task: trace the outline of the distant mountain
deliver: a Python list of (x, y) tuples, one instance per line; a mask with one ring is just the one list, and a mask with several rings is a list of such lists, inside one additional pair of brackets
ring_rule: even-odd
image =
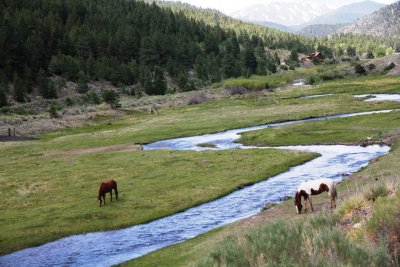
[(328, 36), (333, 34), (338, 30), (350, 24), (317, 24), (315, 25), (311, 25), (304, 28), (299, 31), (297, 31), (298, 34), (306, 36), (315, 37), (321, 37)]
[(256, 23), (260, 25), (261, 25), (272, 28), (277, 29), (282, 31), (291, 33), (295, 33), (295, 30), (291, 27), (284, 25), (276, 23), (270, 22), (266, 21), (268, 22), (254, 22)]
[(373, 13), (358, 20), (350, 25), (343, 28), (337, 32), (346, 33), (367, 34), (377, 36), (383, 36), (400, 37), (400, 1), (383, 8)]
[(245, 21), (258, 22), (270, 22), (278, 24), (287, 25), (285, 26), (298, 25), (304, 23), (312, 19), (327, 13), (333, 10), (333, 8), (325, 4), (297, 3), (275, 2), (270, 4), (265, 5), (261, 4), (253, 5), (245, 9), (237, 11), (231, 14), (232, 17), (240, 19)]
[(362, 17), (373, 13), (381, 8), (386, 6), (386, 5), (379, 3), (371, 1), (365, 1), (351, 4), (343, 6), (337, 9), (318, 17), (312, 19), (303, 24), (298, 26), (299, 30), (311, 25), (324, 24), (332, 24), (330, 25), (338, 24), (351, 23)]

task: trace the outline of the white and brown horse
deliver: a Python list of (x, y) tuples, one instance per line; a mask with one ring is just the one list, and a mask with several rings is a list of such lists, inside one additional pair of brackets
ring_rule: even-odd
[(331, 208), (336, 207), (336, 203), (337, 193), (336, 188), (337, 184), (334, 180), (327, 178), (322, 178), (314, 180), (307, 181), (307, 180), (301, 183), (296, 192), (295, 199), (295, 205), (297, 213), (301, 213), (302, 210), (301, 197), (303, 197), (305, 202), (305, 212), (307, 209), (307, 203), (310, 202), (311, 212), (313, 212), (313, 207), (311, 199), (311, 195), (317, 195), (323, 192), (327, 192), (330, 197), (331, 201)]

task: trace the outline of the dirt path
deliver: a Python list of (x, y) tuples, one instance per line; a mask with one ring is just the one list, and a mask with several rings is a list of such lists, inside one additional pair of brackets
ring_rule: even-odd
[(60, 152), (48, 153), (44, 155), (48, 156), (64, 156), (77, 155), (93, 153), (111, 151), (121, 151), (119, 152), (137, 151), (142, 150), (142, 146), (137, 144), (124, 144), (122, 145), (116, 145), (99, 147), (91, 148), (85, 148), (73, 150), (69, 150)]

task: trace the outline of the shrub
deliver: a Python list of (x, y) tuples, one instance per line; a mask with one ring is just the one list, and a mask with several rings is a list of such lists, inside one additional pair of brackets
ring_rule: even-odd
[(206, 100), (208, 100), (206, 95), (204, 94), (195, 94), (197, 95), (192, 95), (188, 100), (188, 105), (194, 105), (204, 103), (208, 101)]
[(371, 63), (371, 64), (368, 65), (368, 68), (370, 71), (375, 69), (376, 67), (376, 65)]
[(235, 87), (227, 88), (229, 93), (231, 94), (229, 95), (243, 95), (247, 93), (247, 89), (241, 86), (239, 86)]
[(307, 77), (306, 78), (305, 80), (306, 84), (312, 85), (316, 83), (320, 80), (319, 76), (315, 75), (311, 75)]
[(65, 105), (68, 106), (72, 106), (74, 104), (73, 100), (69, 97), (68, 96), (65, 100)]
[(384, 68), (383, 72), (387, 72), (394, 68), (396, 65), (396, 63), (395, 65), (392, 61), (392, 63)]
[(356, 64), (354, 67), (355, 69), (355, 73), (359, 75), (366, 75), (367, 73), (364, 67), (360, 64)]
[(314, 57), (312, 60), (313, 64), (318, 65), (322, 62), (321, 61), (318, 57)]
[(58, 118), (59, 116), (58, 117), (57, 107), (53, 104), (52, 104), (49, 109), (48, 111), (50, 115), (51, 118)]
[(345, 200), (336, 211), (335, 213), (335, 217), (342, 217), (351, 214), (357, 209), (359, 209), (367, 205), (368, 203), (361, 197), (359, 196), (355, 196)]
[(111, 107), (113, 109), (119, 105), (119, 98), (120, 98), (119, 94), (116, 90), (109, 88), (107, 88), (102, 90), (101, 94), (104, 102), (108, 103)]
[(366, 200), (371, 201), (369, 200), (375, 201), (378, 197), (382, 197), (387, 195), (389, 192), (389, 191), (386, 185), (382, 183), (380, 184), (373, 185), (364, 190), (363, 195)]

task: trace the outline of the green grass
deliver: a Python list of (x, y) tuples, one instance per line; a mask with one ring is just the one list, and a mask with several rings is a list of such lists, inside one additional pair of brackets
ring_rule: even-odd
[[(30, 156), (13, 159), (2, 158), (0, 168), (0, 190), (2, 198), (0, 205), (0, 250), (1, 254), (42, 243), (72, 234), (119, 228), (146, 222), (169, 215), (220, 197), (242, 187), (265, 179), (315, 157), (317, 155), (298, 152), (271, 150), (235, 150), (231, 151), (207, 152), (144, 151), (128, 152), (107, 152), (82, 155), (46, 156)], [(97, 206), (97, 190), (99, 182), (111, 176), (119, 183), (120, 199), (116, 202), (103, 208)]]
[(264, 146), (298, 145), (319, 144), (325, 144), (352, 143), (361, 144), (365, 142), (377, 140), (382, 140), (389, 135), (396, 134), (400, 134), (400, 111), (395, 111), (390, 113), (374, 114), (366, 116), (359, 116), (321, 121), (313, 121), (277, 127), (269, 128), (261, 130), (243, 133), (238, 142), (249, 145)]

